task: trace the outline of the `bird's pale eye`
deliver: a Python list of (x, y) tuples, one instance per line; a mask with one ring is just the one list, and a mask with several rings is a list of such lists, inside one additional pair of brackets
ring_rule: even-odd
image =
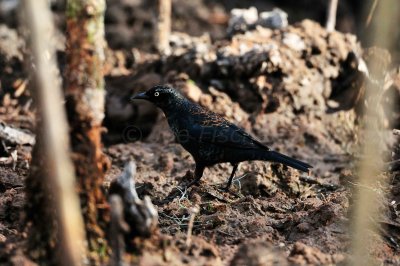
[(159, 96), (159, 92), (155, 92), (154, 95), (154, 96), (158, 97), (156, 96)]

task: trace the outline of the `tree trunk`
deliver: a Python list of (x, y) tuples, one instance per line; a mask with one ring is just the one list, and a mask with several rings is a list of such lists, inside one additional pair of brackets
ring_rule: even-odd
[(103, 73), (104, 49), (105, 45), (104, 34), (104, 22), (105, 0), (68, 0), (67, 5), (67, 44), (66, 48), (67, 58), (67, 64), (65, 76), (66, 82), (66, 103), (68, 119), (70, 124), (70, 135), (77, 178), (78, 189), (80, 196), (89, 251), (93, 262), (97, 262), (106, 255), (108, 249), (105, 240), (105, 229), (109, 218), (107, 201), (102, 188), (105, 172), (109, 166), (109, 161), (103, 153), (101, 140), (102, 122), (104, 115), (104, 99), (105, 95)]
[[(29, 30), (29, 45), (35, 67), (32, 71), (33, 83), (33, 90), (38, 109), (37, 143), (33, 153), (33, 161), (30, 174), (26, 181), (27, 202), (26, 207), (28, 226), (28, 255), (39, 264), (64, 265), (80, 265), (85, 253), (83, 227), (79, 201), (75, 191), (75, 179), (73, 167), (70, 157), (69, 148), (68, 129), (65, 112), (62, 103), (62, 94), (59, 74), (55, 60), (55, 51), (51, 41), (54, 37), (51, 13), (46, 0), (39, 0), (34, 2), (30, 0), (24, 0), (22, 4), (26, 26)], [(28, 137), (23, 135), (22, 141), (27, 141)]]
[(170, 49), (169, 44), (169, 40), (171, 29), (171, 9), (172, 7), (171, 0), (156, 0), (157, 4), (157, 11), (155, 21), (156, 21), (154, 39), (155, 45), (158, 52), (162, 54), (168, 54)]

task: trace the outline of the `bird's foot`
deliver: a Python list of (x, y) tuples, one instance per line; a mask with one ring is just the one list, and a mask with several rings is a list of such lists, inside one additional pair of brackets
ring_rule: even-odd
[(225, 186), (220, 189), (225, 192), (229, 192), (230, 190), (230, 186)]
[(228, 193), (236, 197), (241, 198), (242, 196), (235, 191), (233, 190), (231, 190), (231, 186), (223, 186), (225, 187), (220, 187), (218, 190), (222, 192)]
[(185, 186), (186, 188), (187, 189), (194, 185), (197, 186), (199, 186), (200, 182), (198, 181), (201, 181), (196, 179), (190, 182)]
[(173, 201), (173, 200), (181, 195), (181, 190), (179, 189), (174, 188), (165, 198), (160, 201), (160, 205), (168, 204), (169, 203)]
[(173, 189), (170, 193), (165, 199), (161, 201), (162, 204), (170, 202), (175, 198), (176, 198), (182, 195), (182, 193), (186, 193), (186, 192), (190, 187), (195, 186), (199, 186), (200, 184), (199, 180), (197, 179), (193, 180), (185, 185), (179, 185)]

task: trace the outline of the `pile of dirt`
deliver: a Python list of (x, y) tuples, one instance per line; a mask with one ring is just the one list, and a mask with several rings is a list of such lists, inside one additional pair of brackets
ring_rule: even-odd
[[(251, 132), (264, 143), (280, 151), (310, 163), (314, 166), (313, 174), (308, 178), (293, 170), (262, 162), (243, 162), (235, 180), (233, 193), (222, 193), (219, 189), (227, 180), (231, 169), (227, 163), (208, 168), (199, 187), (194, 187), (187, 191), (182, 190), (178, 198), (166, 203), (164, 199), (183, 182), (191, 178), (194, 165), (192, 158), (180, 145), (176, 144), (163, 115), (157, 115), (151, 105), (144, 102), (134, 103), (128, 125), (138, 127), (143, 126), (151, 134), (141, 134), (141, 141), (130, 144), (119, 144), (108, 147), (107, 152), (112, 157), (113, 167), (109, 179), (118, 174), (124, 162), (133, 157), (138, 165), (139, 191), (141, 195), (149, 195), (158, 206), (161, 232), (168, 235), (181, 235), (186, 233), (191, 208), (198, 205), (200, 212), (196, 215), (193, 234), (212, 242), (218, 248), (223, 263), (240, 264), (244, 258), (250, 264), (254, 261), (269, 261), (274, 253), (278, 261), (302, 265), (307, 264), (330, 264), (344, 262), (349, 244), (348, 220), (349, 200), (353, 183), (356, 177), (351, 158), (357, 153), (358, 135), (357, 115), (353, 108), (357, 105), (357, 96), (362, 89), (365, 72), (359, 66), (363, 52), (354, 36), (336, 32), (328, 33), (316, 23), (307, 20), (280, 30), (261, 28), (234, 36), (232, 40), (214, 43), (206, 37), (190, 37), (183, 34), (175, 34), (171, 56), (133, 67), (128, 83), (117, 80), (127, 80), (127, 77), (112, 76), (113, 80), (119, 87), (108, 86), (110, 93), (124, 99), (157, 83), (171, 83), (192, 100), (222, 115)], [(396, 263), (399, 249), (386, 240), (397, 234), (392, 227), (373, 252), (380, 259), (390, 263)], [(257, 257), (248, 247), (253, 245), (255, 249), (265, 250), (265, 256)], [(141, 122), (150, 118), (152, 122), (145, 125)], [(384, 206), (389, 204), (389, 199), (383, 199)], [(387, 256), (386, 250), (391, 250), (391, 256)], [(257, 239), (253, 244), (248, 239)]]
[[(356, 66), (352, 68), (347, 67), (347, 58), (356, 54), (362, 54), (354, 36), (337, 33), (328, 33), (317, 24), (310, 21), (305, 21), (296, 25), (280, 30), (261, 28), (233, 37), (231, 41), (213, 44), (206, 38), (193, 38), (180, 34), (176, 37), (171, 56), (143, 65), (136, 65), (131, 75), (113, 76), (108, 88), (110, 97), (118, 96), (120, 106), (125, 106), (120, 112), (114, 111), (106, 123), (108, 128), (116, 128), (115, 135), (121, 135), (121, 121), (125, 120), (125, 125), (138, 125), (144, 135), (153, 129), (140, 122), (145, 120), (157, 125), (150, 136), (151, 140), (163, 138), (166, 122), (161, 118), (157, 120), (154, 107), (147, 103), (139, 102), (132, 107), (128, 102), (130, 95), (160, 83), (170, 83), (179, 88), (191, 99), (216, 112), (224, 115), (229, 119), (248, 130), (252, 130), (255, 135), (271, 146), (288, 137), (297, 137), (296, 141), (302, 145), (317, 138), (320, 145), (314, 145), (313, 151), (308, 152), (303, 150), (301, 156), (312, 158), (315, 153), (325, 154), (331, 158), (349, 148), (354, 142), (355, 115), (352, 111), (327, 114), (330, 109), (328, 103), (332, 95), (339, 95), (344, 91), (354, 90), (356, 95), (361, 87), (359, 83), (360, 72)], [(280, 128), (288, 128), (290, 133), (286, 137)], [(282, 145), (289, 148), (287, 152), (297, 154), (289, 147), (297, 145)], [(131, 112), (125, 112), (129, 107)], [(298, 137), (303, 134), (303, 138)]]

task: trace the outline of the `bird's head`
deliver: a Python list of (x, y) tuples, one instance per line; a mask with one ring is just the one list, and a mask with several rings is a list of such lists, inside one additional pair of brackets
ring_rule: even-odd
[(157, 106), (163, 109), (167, 108), (170, 106), (174, 106), (186, 99), (176, 90), (172, 87), (165, 85), (159, 85), (152, 87), (152, 88), (145, 92), (140, 93), (132, 97), (131, 96), (131, 100), (139, 99), (143, 99), (151, 102)]

